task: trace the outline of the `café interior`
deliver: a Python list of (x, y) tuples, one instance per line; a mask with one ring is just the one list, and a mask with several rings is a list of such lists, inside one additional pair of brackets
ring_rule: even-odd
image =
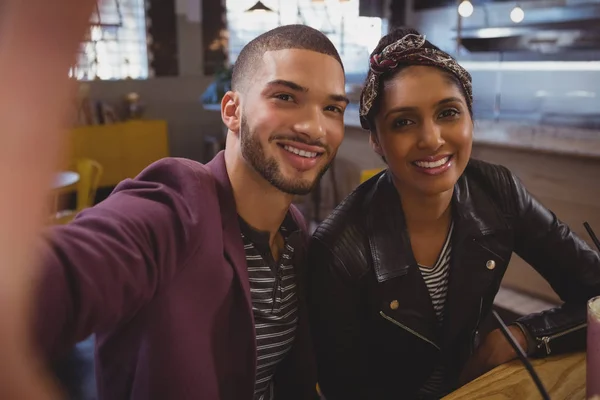
[[(359, 125), (358, 100), (368, 68), (367, 59), (380, 38), (395, 26), (410, 26), (425, 34), (427, 39), (456, 58), (473, 76), (475, 130), (472, 157), (506, 166), (520, 178), (531, 193), (591, 246), (595, 246), (583, 223), (600, 230), (600, 50), (600, 0), (260, 0), (106, 0), (99, 3), (71, 76), (78, 80), (77, 115), (69, 135), (68, 156), (52, 187), (54, 199), (50, 224), (68, 224), (81, 211), (104, 200), (121, 180), (134, 177), (150, 164), (164, 157), (181, 157), (205, 163), (225, 147), (225, 131), (221, 119), (220, 99), (230, 85), (231, 69), (242, 47), (256, 36), (279, 25), (299, 23), (315, 27), (327, 35), (337, 47), (345, 67), (347, 96), (351, 99), (344, 116), (345, 136), (334, 163), (313, 192), (294, 201), (314, 229), (353, 189), (387, 166), (370, 147), (367, 132)], [(527, 263), (514, 254), (493, 305), (506, 322), (559, 305), (561, 301), (547, 282)], [(509, 399), (537, 398), (537, 388), (520, 361), (513, 362), (462, 388), (447, 398), (486, 398), (500, 387)], [(585, 390), (585, 353), (578, 353), (533, 365), (554, 398), (582, 398)], [(92, 362), (93, 337), (79, 344), (71, 360), (58, 370), (73, 383), (73, 399), (96, 399)], [(491, 319), (482, 324), (482, 330), (495, 328), (497, 322)]]

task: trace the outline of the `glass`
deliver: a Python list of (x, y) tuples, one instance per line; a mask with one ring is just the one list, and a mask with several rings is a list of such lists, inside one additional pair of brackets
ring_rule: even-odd
[(263, 4), (275, 12), (248, 13), (244, 12), (255, 4), (257, 0), (226, 0), (227, 14), (227, 24), (229, 31), (229, 62), (234, 63), (244, 45), (260, 34), (279, 25), (299, 23), (308, 25), (325, 33), (336, 47), (344, 64), (346, 73), (350, 75), (360, 75), (356, 78), (361, 84), (368, 71), (368, 61), (370, 53), (375, 47), (383, 34), (387, 33), (387, 22), (378, 17), (359, 17), (359, 0), (350, 0), (346, 1), (332, 0), (317, 1), (311, 0), (262, 0)]
[(596, 396), (600, 397), (600, 296), (592, 298), (588, 301), (587, 314), (587, 322), (588, 320), (587, 332), (586, 383), (586, 398), (590, 399)]
[(105, 26), (92, 26), (89, 31), (87, 41), (83, 44), (76, 68), (70, 74), (81, 80), (107, 79), (147, 79), (150, 73), (148, 63), (148, 37), (146, 33), (146, 27), (145, 4), (144, 0), (110, 0), (100, 2), (100, 16), (95, 15), (90, 19), (95, 22), (102, 22)]

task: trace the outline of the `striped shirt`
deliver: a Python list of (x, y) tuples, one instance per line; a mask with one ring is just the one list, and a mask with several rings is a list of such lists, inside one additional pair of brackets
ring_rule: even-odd
[(291, 348), (294, 341), (298, 318), (297, 313), (297, 299), (295, 273), (293, 264), (295, 244), (300, 237), (300, 232), (289, 215), (280, 228), (285, 244), (279, 260), (275, 261), (271, 252), (268, 233), (256, 231), (240, 218), (240, 222), (247, 263), (256, 334), (257, 350), (257, 358), (254, 400), (274, 400), (274, 389), (272, 381), (277, 366), (284, 358)]
[[(436, 262), (433, 267), (427, 267), (419, 265), (420, 270), (431, 297), (433, 306), (437, 319), (438, 329), (441, 330), (444, 317), (444, 308), (448, 287), (448, 282), (450, 270), (451, 250), (451, 239), (454, 225), (452, 222), (444, 244)], [(443, 364), (439, 363), (435, 368), (432, 374), (421, 389), (420, 394), (421, 398), (440, 398), (444, 393), (444, 377), (445, 377)]]

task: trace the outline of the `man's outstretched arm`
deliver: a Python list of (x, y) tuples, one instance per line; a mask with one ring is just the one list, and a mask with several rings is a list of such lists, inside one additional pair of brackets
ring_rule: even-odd
[(48, 188), (59, 159), (66, 131), (75, 85), (68, 78), (69, 67), (75, 62), (78, 47), (84, 35), (95, 0), (4, 0), (0, 6), (0, 137), (0, 183), (2, 187), (0, 198), (0, 346), (0, 399), (40, 399), (57, 398), (56, 394), (32, 349), (30, 335), (33, 280), (36, 274), (33, 248), (45, 216), (43, 212)]

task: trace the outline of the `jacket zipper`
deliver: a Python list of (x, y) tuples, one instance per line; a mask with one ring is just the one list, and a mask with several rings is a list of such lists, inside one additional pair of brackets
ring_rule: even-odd
[(542, 345), (545, 346), (546, 351), (547, 355), (551, 354), (550, 342), (554, 339), (558, 338), (573, 332), (581, 329), (587, 326), (587, 323), (583, 323), (581, 324), (569, 329), (550, 336), (545, 336), (537, 340), (539, 341), (538, 348), (542, 348)]
[(478, 316), (475, 329), (473, 333), (471, 349), (471, 354), (473, 354), (475, 350), (475, 336), (477, 335), (479, 324), (480, 324), (481, 316), (483, 301), (483, 297), (481, 297), (480, 300), (480, 304)]
[(409, 328), (390, 317), (386, 315), (383, 311), (380, 311), (380, 315), (385, 319), (398, 326), (423, 340), (432, 345), (437, 349), (440, 350), (440, 347), (430, 340), (421, 335), (415, 331)]

